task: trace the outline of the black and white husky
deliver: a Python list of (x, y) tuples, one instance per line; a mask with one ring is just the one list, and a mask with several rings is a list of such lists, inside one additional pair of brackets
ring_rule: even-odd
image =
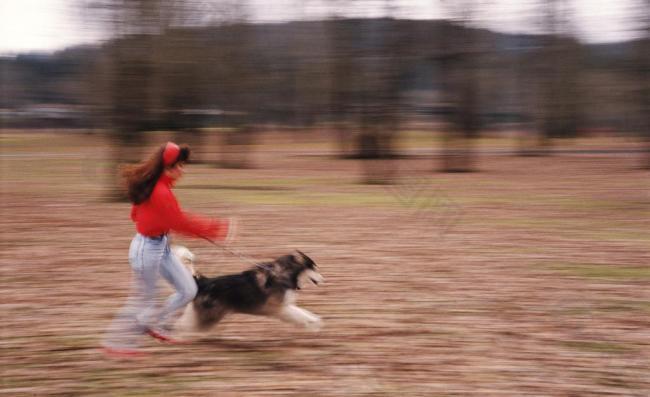
[(192, 272), (199, 289), (194, 300), (186, 309), (177, 322), (175, 328), (181, 334), (199, 331), (206, 331), (213, 327), (229, 313), (240, 313), (273, 317), (293, 324), (300, 325), (312, 330), (318, 330), (323, 325), (320, 317), (296, 305), (296, 291), (310, 284), (318, 285), (324, 281), (314, 261), (302, 252), (282, 256), (272, 261), (259, 264), (241, 273), (210, 278), (197, 273), (193, 268), (194, 256), (186, 247), (176, 246), (172, 250)]

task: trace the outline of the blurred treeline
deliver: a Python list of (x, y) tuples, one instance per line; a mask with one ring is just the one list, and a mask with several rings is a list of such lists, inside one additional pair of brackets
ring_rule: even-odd
[[(192, 9), (191, 2), (172, 2), (183, 7), (164, 8), (161, 1), (103, 1), (94, 9), (115, 37), (98, 47), (75, 47), (49, 55), (25, 55), (0, 60), (4, 91), (0, 98), (4, 126), (39, 126), (92, 127), (111, 131), (119, 147), (142, 147), (144, 131), (161, 130), (185, 133), (183, 140), (198, 145), (209, 127), (224, 127), (223, 144), (245, 145), (253, 141), (256, 129), (265, 125), (298, 129), (326, 125), (339, 143), (340, 156), (371, 159), (396, 157), (395, 140), (404, 125), (413, 121), (425, 121), (444, 133), (442, 170), (465, 171), (476, 169), (471, 141), (485, 129), (521, 130), (521, 154), (543, 154), (550, 150), (552, 139), (606, 131), (642, 135), (650, 141), (648, 114), (650, 49), (647, 29), (643, 38), (621, 43), (585, 45), (571, 35), (567, 17), (557, 13), (557, 1), (541, 2), (538, 23), (545, 27), (546, 35), (502, 34), (475, 27), (471, 6), (457, 7), (451, 20), (347, 19), (334, 16), (327, 20), (253, 25), (236, 8), (209, 23), (201, 23), (201, 9)], [(224, 166), (246, 166), (246, 157), (219, 159)], [(39, 123), (38, 110), (58, 115)], [(138, 159), (141, 153), (119, 153), (120, 158)]]

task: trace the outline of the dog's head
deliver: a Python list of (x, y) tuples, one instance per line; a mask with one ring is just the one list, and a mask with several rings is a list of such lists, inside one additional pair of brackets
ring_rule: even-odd
[(318, 285), (324, 283), (324, 277), (318, 272), (316, 263), (309, 257), (302, 252), (296, 249), (296, 254), (292, 255), (295, 261), (299, 263), (303, 268), (301, 272), (299, 273), (297, 282), (298, 288), (302, 288), (310, 284)]
[(280, 285), (286, 288), (295, 289), (300, 289), (310, 284), (318, 285), (324, 282), (323, 276), (318, 272), (316, 263), (309, 257), (300, 251), (297, 250), (294, 254), (285, 255), (266, 265), (270, 272), (270, 276), (267, 281), (267, 286), (276, 285)]

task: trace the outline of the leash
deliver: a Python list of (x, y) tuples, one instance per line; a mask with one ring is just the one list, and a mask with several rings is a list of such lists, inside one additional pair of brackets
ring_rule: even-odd
[(219, 248), (228, 253), (251, 265), (258, 267), (260, 267), (259, 261), (258, 261), (251, 257), (229, 248), (210, 239), (205, 239), (208, 241)]

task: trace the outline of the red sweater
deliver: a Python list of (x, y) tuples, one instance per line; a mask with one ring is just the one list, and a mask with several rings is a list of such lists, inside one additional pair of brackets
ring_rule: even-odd
[(136, 229), (140, 234), (151, 237), (155, 237), (172, 230), (185, 235), (199, 237), (214, 240), (223, 240), (227, 234), (228, 226), (227, 222), (205, 219), (182, 211), (171, 189), (174, 180), (163, 174), (156, 184), (150, 197), (144, 202), (132, 205), (131, 218), (136, 224)]

